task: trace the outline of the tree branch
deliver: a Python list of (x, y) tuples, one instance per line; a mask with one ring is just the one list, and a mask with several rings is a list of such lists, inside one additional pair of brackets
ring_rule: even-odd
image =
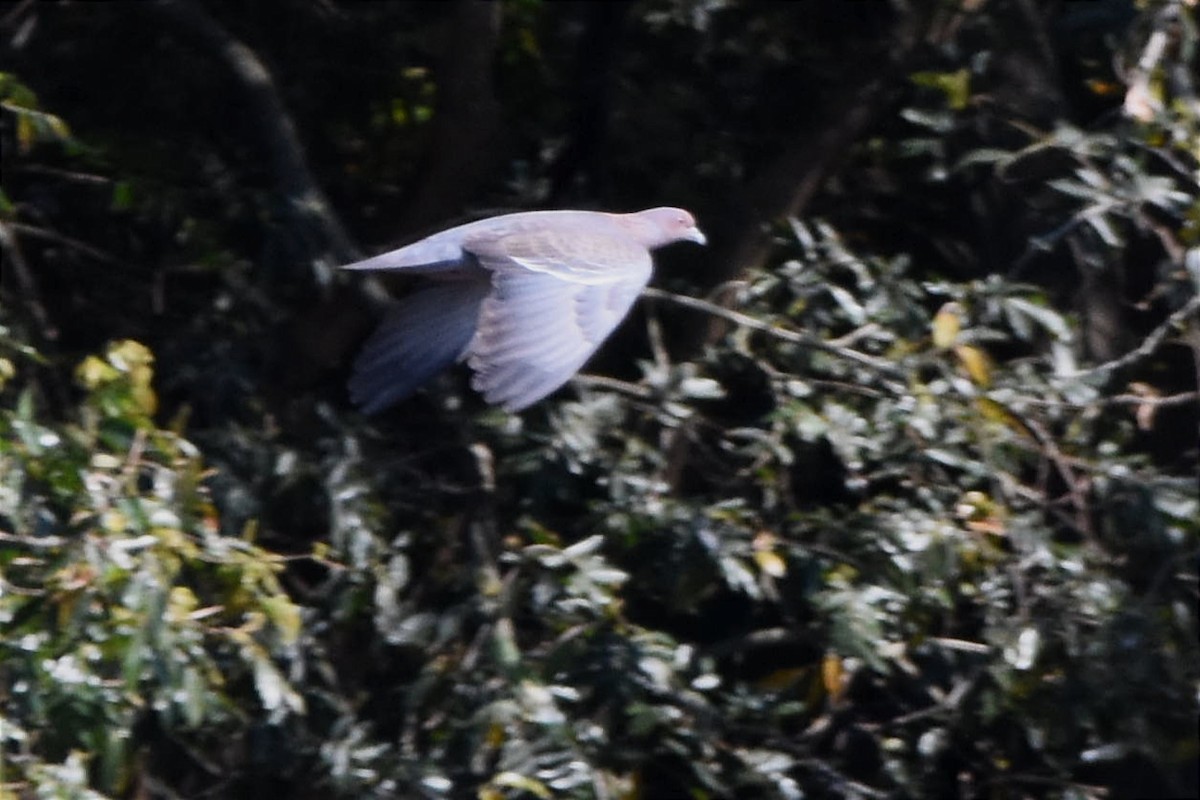
[(148, 6), (169, 24), (179, 39), (221, 64), (240, 90), (245, 111), (251, 120), (244, 129), (258, 137), (257, 148), (266, 163), (288, 211), (288, 233), (306, 244), (314, 259), (326, 259), (336, 264), (353, 260), (357, 255), (336, 214), (308, 168), (303, 145), (271, 75), (254, 51), (226, 31), (201, 7), (190, 0), (157, 0)]
[(493, 75), (496, 51), (499, 41), (502, 5), (490, 0), (457, 0), (448, 16), (438, 71), (438, 96), (432, 134), (427, 147), (426, 168), (412, 194), (405, 220), (407, 229), (416, 230), (460, 215), (464, 204), (475, 195), (481, 181), (498, 167), (501, 149), (497, 147), (501, 131), (501, 108), (495, 96)]
[(929, 18), (904, 4), (896, 4), (898, 18), (886, 53), (870, 62), (859, 75), (850, 77), (838, 95), (845, 99), (825, 111), (825, 122), (805, 121), (790, 145), (751, 180), (738, 201), (730, 204), (736, 215), (723, 235), (713, 239), (725, 245), (714, 249), (712, 259), (717, 271), (710, 276), (714, 283), (739, 278), (763, 263), (770, 250), (769, 223), (783, 218), (801, 216), (828, 176), (836, 170), (852, 147), (879, 118), (889, 112), (907, 77), (907, 63), (918, 46), (924, 40)]
[(904, 372), (888, 362), (849, 348), (825, 341), (811, 335), (769, 324), (756, 318), (711, 302), (697, 298), (680, 295), (654, 288), (645, 288), (643, 296), (669, 302), (691, 309), (704, 312), (739, 326), (763, 332), (775, 338), (842, 358), (869, 368), (885, 377), (900, 380), (905, 378)]
[(1195, 321), (1195, 317), (1200, 311), (1200, 293), (1190, 299), (1185, 305), (1173, 313), (1144, 339), (1141, 344), (1122, 356), (1087, 369), (1078, 371), (1069, 377), (1078, 377), (1094, 375), (1103, 375), (1130, 365), (1154, 352), (1169, 333), (1189, 320)]

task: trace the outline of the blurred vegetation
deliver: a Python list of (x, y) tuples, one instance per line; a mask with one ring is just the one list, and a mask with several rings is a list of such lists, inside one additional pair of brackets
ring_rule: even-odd
[[(1200, 122), (1195, 5), (1191, 0), (750, 3), (731, 0), (392, 3), (167, 1), (147, 3), (20, 3), (0, 14), (0, 252), (0, 798), (401, 797), (537, 798), (1196, 797), (1200, 522)], [(345, 260), (468, 216), (527, 207), (638, 208), (667, 203), (694, 208), (713, 246), (662, 252), (656, 287), (585, 376), (520, 417), (485, 408), (457, 372), (375, 420), (348, 407), (343, 380), (386, 287), (332, 269)]]

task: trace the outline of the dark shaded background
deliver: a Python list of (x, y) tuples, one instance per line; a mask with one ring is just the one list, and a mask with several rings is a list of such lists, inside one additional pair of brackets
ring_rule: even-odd
[[(218, 530), (282, 556), (281, 589), (305, 620), (299, 642), (263, 644), (307, 707), (277, 714), (231, 643), (209, 631), (225, 709), (182, 723), (153, 702), (176, 686), (164, 666), (128, 683), (127, 746), (102, 757), (87, 737), (117, 711), (75, 716), (25, 698), (15, 665), (0, 701), (32, 738), (7, 746), (17, 797), (50, 778), (36, 766), (90, 751), (85, 782), (118, 797), (881, 797), (1184, 796), (1195, 793), (1195, 642), (1179, 635), (1195, 617), (1197, 400), (1195, 19), (1188, 3), (1061, 0), (706, 2), (163, 0), (148, 2), (13, 2), (0, 7), (1, 70), (37, 97), (8, 93), (3, 118), (4, 340), (42, 353), (3, 388), (6, 406), (34, 403), (44, 424), (73, 424), (101, 403), (75, 380), (73, 365), (116, 340), (135, 339), (154, 353), (154, 425), (181, 432), (200, 447)], [(472, 217), (540, 207), (628, 210), (671, 204), (694, 210), (712, 244), (659, 253), (656, 286), (716, 303), (703, 314), (663, 298), (640, 307), (588, 368), (609, 381), (584, 381), (516, 421), (485, 409), (456, 372), (374, 421), (357, 416), (344, 395), (348, 364), (387, 300), (408, 286), (339, 274), (334, 267)], [(19, 505), (60, 492), (44, 518), (84, 541), (94, 534), (32, 450), (15, 443), (5, 456), (26, 464)], [(946, 412), (941, 441), (904, 420), (954, 375), (1011, 408)], [(903, 544), (907, 510), (958, 530), (952, 568), (913, 567)], [(53, 591), (6, 620), (9, 642), (42, 624), (64, 636), (51, 659), (90, 637), (70, 628)], [(999, 378), (971, 373), (970, 352), (930, 343), (929, 324), (952, 298), (967, 333), (958, 346), (986, 348)], [(1069, 352), (1096, 374), (1073, 388), (1047, 378), (1057, 324), (1072, 331)], [(726, 306), (812, 339), (739, 345)], [(1027, 452), (1003, 490), (987, 483), (989, 447)], [(996, 309), (1021, 292), (1048, 316), (1029, 334)], [(866, 426), (861, 463), (839, 441), (839, 407)], [(218, 579), (196, 594), (231, 613), (254, 606)], [(1022, 667), (1011, 649), (1025, 630), (1041, 631), (1039, 670)], [(862, 299), (872, 317), (858, 323), (825, 294), (831, 286)], [(829, 366), (857, 346), (891, 368)], [(1129, 94), (1144, 84), (1163, 105), (1142, 115)], [(1084, 594), (1122, 599), (1070, 617)], [(696, 377), (720, 386), (722, 398), (687, 393)], [(538, 691), (576, 686), (557, 711)], [(602, 551), (569, 551), (596, 533), (607, 536)], [(970, 420), (989, 410), (1000, 440)], [(747, 453), (748, 430), (775, 448)], [(941, 446), (963, 461), (921, 461)], [(1011, 538), (979, 545), (990, 524)], [(872, 339), (871, 319), (896, 335)], [(5, 535), (25, 535), (14, 511)], [(34, 112), (63, 119), (65, 136)], [(790, 396), (786, 380), (814, 383)], [(605, 583), (609, 565), (629, 580)]]

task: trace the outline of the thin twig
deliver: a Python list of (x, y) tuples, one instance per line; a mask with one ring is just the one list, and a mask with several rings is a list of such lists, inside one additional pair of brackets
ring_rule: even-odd
[(0, 26), (6, 27), (14, 23), (16, 19), (28, 9), (34, 2), (34, 0), (25, 0), (12, 9), (2, 18), (0, 18)]
[(18, 289), (32, 316), (38, 325), (44, 338), (51, 341), (57, 339), (58, 331), (51, 323), (42, 300), (38, 286), (25, 260), (16, 237), (12, 231), (17, 227), (13, 224), (0, 222), (0, 249), (7, 254)]
[(51, 535), (33, 537), (21, 535), (5, 531), (0, 531), (0, 542), (27, 547), (34, 549), (51, 549), (63, 546), (67, 543), (67, 538)]
[(848, 347), (869, 336), (881, 330), (881, 326), (874, 322), (870, 322), (838, 338), (827, 340), (828, 345), (836, 347)]
[(605, 376), (585, 374), (577, 374), (572, 379), (572, 383), (588, 388), (602, 388), (617, 391), (644, 400), (650, 400), (654, 398), (655, 392), (649, 388), (640, 384), (633, 383)]
[(1054, 467), (1065, 486), (1076, 516), (1075, 521), (1076, 528), (1085, 534), (1090, 541), (1095, 539), (1091, 519), (1091, 515), (1086, 493), (1080, 484), (1087, 482), (1077, 480), (1074, 469), (1061, 451), (1052, 435), (1039, 421), (1029, 417), (1020, 420), (1035, 435), (1041, 448), (1040, 452)]
[(1123, 394), (1097, 400), (1094, 405), (1132, 405), (1162, 407), (1170, 407), (1200, 402), (1200, 391), (1191, 391), (1172, 395), (1159, 397), (1147, 395), (1143, 396), (1132, 394)]
[(250, 119), (244, 129), (257, 138), (255, 144), (290, 214), (289, 228), (308, 245), (313, 256), (325, 256), (342, 263), (353, 260), (357, 254), (332, 206), (312, 173), (296, 126), (271, 73), (255, 51), (231, 34), (211, 16), (205, 4), (186, 0), (157, 0), (143, 5), (169, 26), (169, 31), (204, 57), (218, 64), (237, 87), (240, 97), (238, 110)]
[(763, 647), (771, 647), (795, 643), (801, 638), (798, 632), (789, 628), (778, 627), (753, 631), (747, 634), (718, 641), (705, 647), (705, 654), (711, 657), (718, 658), (735, 653), (745, 653), (751, 649)]
[(1153, 353), (1170, 332), (1200, 311), (1200, 293), (1190, 299), (1185, 305), (1173, 313), (1158, 327), (1147, 336), (1140, 345), (1124, 355), (1118, 358), (1085, 370), (1078, 371), (1067, 377), (1075, 378), (1105, 373), (1128, 366)]
[(25, 164), (13, 168), (14, 172), (21, 174), (44, 175), (70, 181), (87, 184), (106, 186), (113, 183), (113, 179), (106, 176), (65, 169), (38, 164)]
[(947, 637), (930, 637), (926, 640), (931, 643), (936, 644), (946, 649), (975, 654), (980, 654), (985, 655), (991, 653), (993, 649), (991, 645), (977, 642)]
[(109, 264), (118, 264), (118, 259), (93, 246), (51, 230), (22, 223), (6, 223), (13, 230), (37, 238), (53, 242), (82, 253), (99, 261)]
[(809, 335), (770, 324), (748, 315), (697, 298), (680, 295), (654, 288), (646, 288), (642, 294), (648, 298), (670, 302), (683, 307), (707, 313), (746, 328), (763, 332), (777, 339), (834, 355), (870, 368), (890, 378), (904, 380), (904, 372), (887, 362), (852, 349), (838, 346)]
[[(1200, 402), (1200, 391), (1190, 391), (1172, 395), (1162, 396), (1127, 394), (1114, 395), (1083, 402), (1074, 402), (1067, 400), (1022, 396), (1018, 399), (1020, 404), (1043, 408), (1060, 409), (1069, 408), (1086, 409), (1117, 405), (1131, 405), (1161, 407), (1171, 407)], [(1007, 405), (1017, 405), (1013, 402)]]

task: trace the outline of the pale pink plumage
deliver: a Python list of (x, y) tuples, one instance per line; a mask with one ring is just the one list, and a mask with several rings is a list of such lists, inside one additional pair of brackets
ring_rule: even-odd
[(677, 208), (657, 208), (631, 214), (568, 210), (524, 212), (480, 220), (443, 231), (409, 245), (344, 267), (357, 270), (402, 270), (430, 277), (434, 282), (401, 300), (366, 344), (349, 383), (352, 399), (369, 414), (399, 401), (457, 359), (466, 362), (473, 372), (472, 385), (490, 402), (516, 412), (559, 388), (580, 368), (621, 321), (652, 274), (651, 250), (678, 241), (706, 242), (690, 213)]

